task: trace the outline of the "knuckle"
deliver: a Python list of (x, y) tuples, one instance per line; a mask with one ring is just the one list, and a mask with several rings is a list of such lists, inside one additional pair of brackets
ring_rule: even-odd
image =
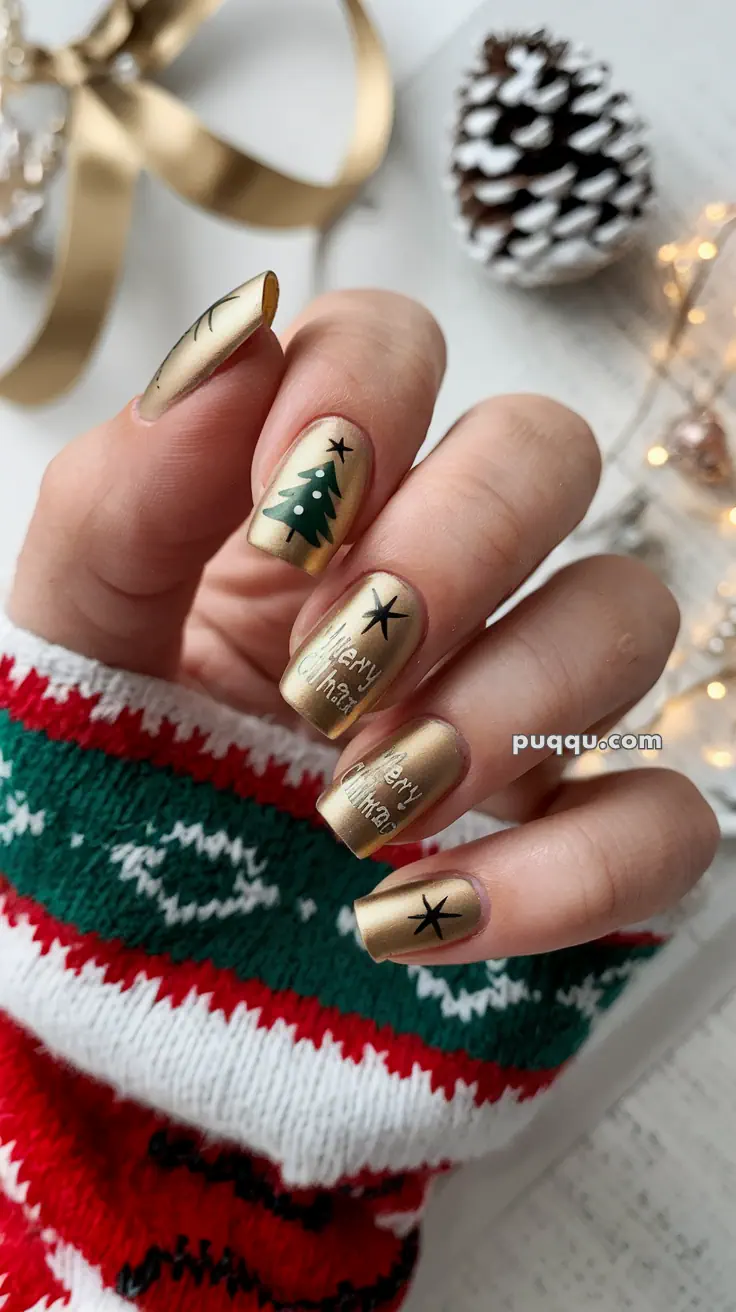
[(550, 633), (545, 633), (544, 640), (537, 640), (522, 627), (515, 634), (511, 662), (512, 668), (525, 671), (524, 685), (534, 690), (534, 707), (543, 709), (543, 719), (550, 732), (557, 731), (560, 724), (574, 725), (585, 723), (586, 711), (583, 693), (584, 686), (575, 667), (570, 663), (568, 643), (561, 648)]
[(291, 353), (307, 346), (329, 364), (350, 375), (353, 385), (364, 388), (368, 385), (374, 386), (377, 367), (386, 374), (389, 387), (400, 382), (435, 393), (443, 376), (446, 360), (445, 338), (434, 316), (417, 301), (396, 293), (381, 291), (339, 291), (325, 294), (316, 299), (296, 322), (288, 347)]
[(577, 878), (573, 901), (573, 916), (579, 929), (596, 932), (599, 926), (621, 925), (626, 921), (635, 922), (639, 897), (635, 880), (628, 869), (621, 853), (615, 845), (595, 840), (581, 823), (576, 831), (575, 846), (571, 868), (576, 871)]
[(528, 451), (531, 458), (542, 459), (547, 479), (553, 473), (579, 491), (584, 511), (595, 491), (601, 474), (601, 453), (591, 428), (580, 415), (553, 399), (533, 394), (510, 394), (501, 396), (485, 404), (493, 407), (493, 423), (502, 420), (513, 443), (523, 451)]
[(669, 904), (674, 902), (695, 884), (714, 859), (721, 837), (718, 821), (713, 809), (691, 779), (677, 771), (664, 768), (653, 768), (645, 770), (650, 811), (659, 810), (659, 825), (662, 832), (668, 834), (668, 842), (662, 845), (663, 855), (663, 876), (667, 886)]
[(460, 427), (472, 437), (468, 446), (473, 448), (473, 475), (482, 479), (486, 495), (499, 493), (506, 488), (507, 503), (513, 500), (530, 520), (528, 507), (534, 504), (539, 532), (550, 537), (548, 550), (571, 531), (585, 513), (594, 494), (600, 474), (600, 454), (591, 430), (581, 418), (555, 402), (541, 397), (508, 395), (483, 400), (470, 409), (460, 422)]
[[(504, 487), (495, 479), (493, 467), (486, 462), (466, 458), (447, 461), (440, 472), (435, 473), (430, 464), (424, 470), (421, 462), (409, 475), (421, 489), (426, 522), (441, 522), (450, 552), (447, 558), (452, 560), (452, 551), (463, 561), (465, 573), (477, 571), (477, 587), (486, 586), (488, 580), (493, 580), (493, 592), (496, 597), (509, 586), (514, 586), (539, 563), (534, 535), (530, 532), (528, 511), (525, 500), (514, 486)], [(462, 516), (448, 516), (449, 505), (463, 505)]]
[[(625, 773), (611, 780), (617, 796), (616, 807), (605, 815), (598, 808), (589, 812), (589, 818), (578, 813), (575, 825), (568, 838), (568, 866), (575, 876), (569, 909), (571, 928), (593, 935), (648, 919), (676, 905), (693, 887), (714, 858), (720, 836), (715, 815), (692, 781), (675, 771), (649, 768)], [(622, 805), (627, 806), (628, 825), (621, 826)]]
[(595, 635), (596, 645), (605, 655), (607, 679), (627, 697), (637, 692), (644, 693), (659, 676), (676, 639), (680, 619), (678, 606), (671, 592), (661, 580), (641, 562), (624, 556), (600, 555), (577, 561), (563, 568), (551, 581), (552, 592), (573, 598), (576, 616), (582, 611), (586, 630)]
[(589, 558), (600, 573), (598, 581), (630, 611), (635, 609), (640, 616), (645, 617), (648, 625), (662, 631), (674, 641), (679, 627), (680, 619), (679, 608), (671, 589), (643, 562), (628, 555), (603, 555)]
[(464, 553), (472, 563), (485, 572), (497, 572), (500, 567), (504, 575), (517, 576), (529, 553), (528, 523), (524, 507), (509, 493), (495, 484), (491, 469), (481, 465), (473, 469), (459, 465), (453, 470), (449, 470), (440, 492), (443, 507), (447, 505), (449, 484), (449, 500), (464, 507), (462, 521), (453, 531), (457, 533)]

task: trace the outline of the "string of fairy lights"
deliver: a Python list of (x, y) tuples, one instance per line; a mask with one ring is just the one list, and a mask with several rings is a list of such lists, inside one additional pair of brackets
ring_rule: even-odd
[[(667, 243), (658, 250), (658, 261), (665, 271), (664, 295), (673, 307), (673, 320), (668, 338), (652, 347), (652, 358), (659, 377), (663, 376), (676, 385), (672, 367), (685, 346), (685, 334), (706, 324), (709, 312), (701, 302), (709, 282), (736, 231), (736, 205), (714, 202), (706, 207), (694, 234), (683, 241)], [(715, 593), (721, 604), (721, 614), (713, 626), (697, 625), (690, 636), (691, 649), (691, 675), (677, 695), (690, 697), (703, 693), (712, 701), (721, 703), (734, 694), (730, 681), (736, 674), (736, 580), (728, 575), (718, 583)], [(709, 408), (725, 390), (736, 369), (736, 324), (732, 335), (719, 352), (710, 351), (717, 364), (713, 375), (692, 387), (692, 398), (696, 405)], [(702, 748), (703, 759), (717, 769), (730, 769), (736, 762), (736, 752), (731, 745), (705, 742)], [(736, 527), (736, 506), (733, 502), (734, 478), (729, 454), (724, 466), (723, 482), (728, 504), (720, 510), (721, 521)], [(665, 443), (657, 442), (647, 449), (646, 459), (650, 468), (661, 469), (672, 460), (672, 451)], [(678, 669), (687, 659), (687, 650), (681, 647), (675, 654), (670, 668)], [(703, 672), (702, 667), (712, 662), (715, 668)], [(694, 653), (703, 658), (695, 662), (692, 658)], [(656, 718), (661, 722), (663, 707)], [(731, 314), (736, 318), (735, 304)]]
[[(736, 303), (726, 308), (734, 327), (719, 318), (713, 343), (714, 320), (707, 294), (736, 230), (736, 204), (716, 202), (707, 205), (690, 236), (661, 245), (656, 257), (663, 277), (663, 293), (670, 311), (669, 331), (651, 347), (649, 377), (636, 411), (608, 450), (607, 463), (613, 466), (632, 450), (659, 399), (664, 384), (681, 396), (687, 408), (677, 424), (645, 449), (644, 466), (653, 472), (672, 467), (709, 498), (714, 528), (736, 528), (736, 473), (725, 427), (714, 407), (736, 375)], [(736, 564), (717, 584), (711, 607), (715, 613), (713, 623), (697, 622), (674, 651), (656, 691), (653, 710), (645, 724), (636, 724), (637, 732), (657, 732), (667, 719), (667, 739), (671, 739), (678, 706), (704, 697), (716, 713), (717, 722), (700, 745), (701, 761), (725, 775), (736, 766)], [(681, 534), (685, 510), (675, 505), (665, 489), (652, 486), (649, 479), (643, 503), (653, 502)], [(733, 798), (728, 790), (719, 795), (723, 830), (736, 836), (736, 770), (733, 781)], [(679, 375), (689, 370), (693, 381), (685, 383)], [(642, 751), (640, 756), (657, 758), (657, 751)], [(721, 301), (722, 285), (716, 284)]]

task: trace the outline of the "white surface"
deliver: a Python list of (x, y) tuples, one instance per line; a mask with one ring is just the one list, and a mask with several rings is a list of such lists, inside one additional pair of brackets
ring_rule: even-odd
[[(733, 1132), (736, 1067), (736, 994), (647, 1077), (531, 1191), (513, 1205), (491, 1211), (476, 1186), (477, 1210), (471, 1212), (466, 1180), (451, 1181), (434, 1211), (429, 1239), (435, 1241), (405, 1312), (574, 1312), (695, 1312), (733, 1312), (736, 1307), (736, 1137)], [(450, 1207), (463, 1190), (461, 1215)]]
[[(403, 83), (392, 159), (368, 190), (369, 205), (346, 219), (327, 247), (324, 269), (331, 285), (386, 284), (427, 301), (448, 337), (450, 364), (432, 436), (478, 398), (500, 389), (547, 391), (586, 413), (606, 445), (627, 417), (642, 381), (648, 347), (660, 332), (650, 262), (633, 263), (579, 288), (531, 296), (496, 287), (461, 254), (447, 225), (447, 200), (440, 185), (453, 87), (477, 40), (487, 29), (548, 23), (561, 33), (588, 40), (612, 64), (651, 122), (662, 206), (649, 245), (686, 231), (703, 202), (734, 197), (736, 87), (731, 68), (736, 19), (723, 0), (700, 0), (696, 10), (685, 0), (547, 0), (543, 14), (531, 0), (499, 0), (480, 6), (470, 0), (371, 0)], [(725, 852), (710, 897), (695, 923), (646, 974), (604, 1024), (597, 1041), (565, 1081), (552, 1108), (511, 1153), (448, 1182), (430, 1216), (429, 1243), (412, 1308), (422, 1312), (511, 1312), (661, 1309), (734, 1312), (733, 1255), (727, 1241), (736, 1231), (726, 1165), (714, 1177), (710, 1249), (703, 1249), (703, 1192), (693, 1178), (718, 1156), (720, 1139), (734, 1136), (727, 1082), (716, 1096), (693, 1080), (693, 1057), (721, 1069), (720, 1045), (734, 1042), (730, 1019), (712, 1025), (544, 1182), (529, 1186), (669, 1044), (735, 984), (736, 903)], [(101, 350), (82, 387), (46, 412), (22, 413), (0, 406), (0, 574), (7, 573), (22, 536), (45, 461), (73, 432), (103, 417), (142, 387), (184, 325), (215, 295), (262, 266), (276, 266), (284, 286), (281, 323), (304, 302), (312, 285), (314, 241), (311, 236), (247, 233), (185, 210), (179, 201), (147, 180), (141, 190), (123, 288)], [(230, 0), (168, 80), (215, 127), (287, 166), (295, 159), (317, 176), (327, 177), (343, 142), (351, 86), (347, 42), (329, 0)], [(0, 274), (0, 356), (31, 329), (34, 299), (25, 282)], [(84, 0), (29, 0), (37, 36), (69, 36), (95, 7)], [(632, 1203), (645, 1189), (668, 1204), (676, 1190), (673, 1242), (659, 1242), (647, 1205)], [(655, 1116), (666, 1153), (637, 1152), (637, 1124)], [(705, 554), (718, 574), (734, 540), (709, 538)], [(677, 1276), (683, 1261), (694, 1274), (677, 1304)], [(584, 1192), (599, 1191), (590, 1217)], [(700, 531), (694, 524), (686, 534), (688, 550)], [(682, 1125), (684, 1096), (690, 1128)]]
[[(646, 1114), (637, 1120), (636, 1094), (603, 1119), (602, 1115), (640, 1077), (687, 1036), (694, 1025), (736, 987), (733, 899), (730, 883), (724, 878), (709, 889), (690, 922), (629, 989), (600, 1025), (594, 1040), (561, 1080), (536, 1121), (504, 1152), (459, 1172), (442, 1184), (429, 1210), (423, 1258), (406, 1312), (583, 1312), (664, 1311), (683, 1251), (698, 1257), (692, 1283), (709, 1282), (721, 1291), (722, 1301), (683, 1302), (671, 1312), (700, 1307), (703, 1312), (736, 1312), (736, 1294), (729, 1278), (733, 1254), (725, 1238), (736, 1233), (736, 1195), (714, 1188), (713, 1219), (709, 1241), (703, 1246), (704, 1216), (691, 1187), (691, 1176), (702, 1176), (704, 1163), (719, 1159), (722, 1140), (735, 1142), (733, 1085), (726, 1078), (709, 1087), (708, 1074), (690, 1062), (687, 1042), (680, 1057), (651, 1076), (655, 1125), (666, 1144), (680, 1143), (669, 1176), (665, 1152), (658, 1153), (659, 1177), (653, 1189), (652, 1164), (640, 1146), (649, 1129)], [(625, 1253), (651, 1253), (649, 1219), (657, 1190), (670, 1202), (678, 1194), (678, 1230), (649, 1260), (652, 1297), (641, 1295)], [(722, 1027), (705, 1028), (698, 1048), (716, 1072), (730, 1069), (734, 1059), (732, 1037)], [(555, 1192), (557, 1180), (572, 1181), (579, 1197), (592, 1190), (609, 1197), (604, 1210), (568, 1207), (560, 1239), (560, 1204)], [(623, 1158), (632, 1163), (626, 1195), (616, 1194), (618, 1163)], [(596, 1145), (615, 1139), (616, 1153), (596, 1162)], [(691, 1134), (682, 1134), (682, 1102), (687, 1100)], [(576, 1277), (575, 1268), (596, 1284), (595, 1298)], [(574, 1147), (586, 1132), (592, 1137), (579, 1148)]]
[(368, 8), (380, 28), (388, 50), (396, 79), (402, 83), (419, 69), (454, 31), (479, 8), (482, 0), (400, 0), (367, 0)]

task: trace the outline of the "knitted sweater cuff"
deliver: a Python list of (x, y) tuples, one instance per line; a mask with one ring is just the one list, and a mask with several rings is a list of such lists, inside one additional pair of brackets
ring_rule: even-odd
[[(322, 825), (313, 804), (332, 773), (336, 752), (274, 725), (232, 712), (178, 686), (110, 669), (50, 645), (3, 622), (0, 632), (0, 868), (5, 876), (0, 931), (0, 1005), (62, 1057), (127, 1094), (224, 1138), (238, 1140), (278, 1161), (294, 1183), (327, 1185), (367, 1168), (419, 1167), (475, 1155), (506, 1140), (529, 1119), (531, 1104), (578, 1048), (596, 1016), (614, 1000), (632, 972), (667, 936), (656, 924), (565, 952), (446, 969), (375, 967), (356, 935), (351, 902), (393, 867), (493, 830), (493, 820), (473, 814), (427, 843), (398, 845), (360, 863)], [(291, 1072), (296, 1061), (309, 1092), (302, 1103)], [(312, 1131), (306, 1135), (301, 1123), (308, 1108)], [(335, 1124), (336, 1091), (344, 1120)]]
[[(504, 1145), (531, 1119), (545, 1092), (636, 969), (667, 939), (666, 926), (649, 925), (565, 952), (446, 968), (374, 966), (357, 936), (351, 903), (392, 868), (493, 831), (494, 822), (473, 813), (427, 843), (394, 846), (367, 862), (357, 861), (322, 825), (313, 803), (332, 773), (336, 751), (271, 724), (238, 715), (178, 686), (102, 667), (1, 622), (0, 627), (0, 1007), (7, 1018), (0, 1023), (0, 1231), (8, 1237), (29, 1225), (17, 1271), (34, 1272), (29, 1234), (41, 1245), (36, 1219), (59, 1238), (58, 1260), (83, 1263), (62, 1288), (94, 1278), (130, 1299), (173, 1278), (179, 1293), (142, 1307), (199, 1308), (198, 1288), (228, 1282), (247, 1307), (350, 1312), (397, 1307), (417, 1249), (410, 1236), (430, 1173)], [(308, 1241), (312, 1203), (324, 1209), (327, 1189), (361, 1201), (326, 1267)], [(99, 1241), (83, 1218), (96, 1199), (116, 1234)], [(49, 1187), (52, 1165), (76, 1181), (73, 1194)], [(326, 1226), (334, 1238), (347, 1223), (342, 1205)], [(257, 1203), (248, 1215), (232, 1212), (244, 1192)], [(23, 1312), (36, 1301), (22, 1294), (4, 1312)], [(284, 1245), (299, 1255), (297, 1267), (283, 1271)], [(108, 1307), (93, 1295), (75, 1308)], [(233, 1258), (230, 1235), (238, 1234), (242, 1257)], [(114, 1196), (126, 1215), (116, 1231)]]

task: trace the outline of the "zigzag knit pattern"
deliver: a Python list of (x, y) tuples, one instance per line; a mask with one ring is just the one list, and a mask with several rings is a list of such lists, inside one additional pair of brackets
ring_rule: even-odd
[(0, 1122), (0, 1305), (4, 1312), (219, 1309), (270, 1309), (277, 1312), (389, 1312), (402, 1303), (418, 1251), (417, 1226), (430, 1181), (437, 1172), (506, 1144), (532, 1117), (549, 1086), (638, 967), (667, 940), (666, 924), (650, 925), (566, 952), (446, 968), (374, 966), (356, 935), (351, 903), (393, 867), (494, 830), (494, 822), (473, 814), (424, 845), (401, 845), (360, 863), (323, 828), (313, 803), (332, 773), (336, 752), (270, 724), (235, 714), (181, 688), (100, 666), (19, 631), (3, 621), (0, 631)]

